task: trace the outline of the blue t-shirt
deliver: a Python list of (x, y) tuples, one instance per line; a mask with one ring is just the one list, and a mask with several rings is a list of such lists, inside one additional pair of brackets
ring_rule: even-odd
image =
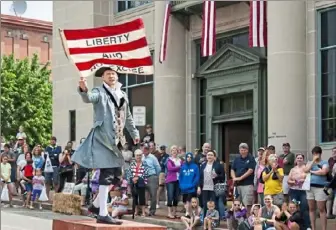
[[(236, 177), (240, 177), (244, 175), (249, 169), (255, 170), (256, 164), (256, 162), (254, 158), (251, 154), (248, 154), (248, 156), (244, 158), (243, 158), (240, 156), (236, 157), (233, 162), (232, 164), (232, 168), (231, 168), (235, 173)], [(248, 176), (248, 177), (241, 181), (239, 181), (238, 185), (254, 185), (254, 173)]]
[[(319, 175), (311, 174), (311, 183), (310, 181), (311, 186), (315, 185), (323, 187), (324, 186), (328, 184), (327, 177), (326, 175)], [(323, 160), (322, 161), (318, 163), (319, 164), (314, 163), (311, 169), (311, 171), (317, 171), (321, 169), (326, 166), (329, 167), (328, 162)]]
[(38, 157), (33, 156), (33, 165), (35, 169), (39, 169), (38, 168), (43, 170), (44, 158), (42, 156)]

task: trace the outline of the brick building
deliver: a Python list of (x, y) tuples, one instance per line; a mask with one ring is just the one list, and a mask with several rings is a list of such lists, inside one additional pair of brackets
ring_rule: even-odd
[(32, 57), (34, 53), (37, 53), (40, 59), (41, 63), (45, 63), (51, 60), (52, 42), (52, 22), (50, 22), (14, 16), (1, 14), (1, 56), (4, 55), (14, 54), (15, 58), (19, 59), (23, 59), (28, 56), (28, 57)]

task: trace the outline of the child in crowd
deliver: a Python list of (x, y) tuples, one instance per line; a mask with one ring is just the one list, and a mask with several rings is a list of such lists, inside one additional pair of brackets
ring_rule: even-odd
[(18, 134), (17, 132), (16, 139), (17, 139), (21, 138), (26, 139), (27, 137), (26, 133), (24, 132), (24, 128), (25, 127), (21, 126), (19, 128)]
[(200, 216), (202, 212), (202, 210), (200, 206), (199, 205), (198, 199), (196, 197), (192, 197), (194, 198), (191, 198), (191, 203), (190, 216), (183, 216), (181, 217), (181, 221), (185, 224), (186, 228), (186, 230), (192, 230), (197, 227), (200, 223)]
[(251, 230), (253, 230), (255, 225), (258, 224), (260, 224), (259, 215), (259, 213), (261, 206), (260, 204), (254, 204), (251, 209), (251, 214), (248, 218), (248, 223), (250, 227)]
[(305, 229), (305, 225), (302, 216), (301, 212), (299, 210), (299, 202), (295, 200), (294, 200), (289, 203), (290, 204), (284, 203), (283, 203), (280, 217), (276, 219), (275, 228), (281, 230), (301, 230)]
[[(33, 204), (36, 200), (37, 202), (39, 198), (45, 185), (45, 179), (43, 175), (42, 177), (42, 172), (39, 168), (35, 170), (35, 175), (32, 180), (33, 191), (32, 192), (32, 198), (30, 204), (30, 209), (33, 209)], [(42, 206), (40, 201), (39, 204), (39, 209), (42, 210)]]
[[(9, 206), (12, 207), (13, 207), (12, 202), (12, 196), (13, 188), (11, 178), (11, 166), (8, 162), (8, 158), (6, 155), (2, 155), (1, 170), (1, 175), (0, 173), (1, 181), (1, 190), (7, 185), (8, 190), (9, 202)], [(0, 194), (1, 196), (1, 193)]]
[(211, 230), (219, 226), (220, 222), (219, 217), (219, 213), (216, 209), (215, 211), (215, 202), (213, 201), (208, 201), (207, 204), (207, 209), (208, 209), (205, 216), (204, 221), (204, 226), (203, 224), (204, 230), (209, 229), (207, 230)]
[(90, 181), (90, 185), (91, 191), (93, 195), (93, 200), (95, 199), (97, 194), (98, 194), (99, 183), (100, 169), (93, 169), (92, 173), (92, 177)]
[(115, 186), (111, 192), (110, 190), (111, 202), (109, 209), (109, 213), (110, 211), (111, 213), (112, 218), (117, 218), (127, 213), (128, 209), (129, 201), (128, 202), (127, 189), (128, 185), (127, 180), (123, 180), (122, 185), (118, 187)]
[(245, 220), (247, 220), (247, 210), (244, 206), (243, 208), (241, 201), (240, 203), (240, 200), (234, 200), (231, 208), (227, 213), (226, 215), (228, 228), (229, 230), (238, 229), (238, 226), (243, 223), (244, 223)]
[(30, 201), (31, 196), (33, 188), (32, 180), (34, 175), (33, 172), (34, 172), (33, 165), (33, 160), (30, 158), (28, 158), (26, 159), (27, 163), (23, 168), (23, 178), (25, 186), (26, 193), (26, 198), (25, 202), (24, 207), (29, 207)]

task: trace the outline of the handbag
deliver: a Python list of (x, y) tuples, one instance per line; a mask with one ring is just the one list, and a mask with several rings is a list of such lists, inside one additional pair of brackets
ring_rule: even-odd
[(59, 174), (62, 174), (73, 171), (73, 169), (72, 165), (68, 165), (64, 166), (60, 166), (59, 170)]
[(44, 186), (41, 193), (41, 194), (39, 198), (39, 201), (46, 202), (44, 201), (48, 201), (48, 197), (46, 192), (46, 188)]
[(6, 183), (2, 190), (1, 197), (1, 201), (9, 201), (9, 193), (8, 186)]
[(54, 171), (53, 169), (49, 155), (47, 155), (46, 161), (45, 163), (44, 172), (48, 173), (52, 173)]
[(226, 193), (227, 188), (226, 183), (216, 183), (214, 186), (214, 190), (216, 197), (224, 196)]

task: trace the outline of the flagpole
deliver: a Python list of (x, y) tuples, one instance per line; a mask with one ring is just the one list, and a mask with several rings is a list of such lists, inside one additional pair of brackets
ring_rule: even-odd
[(70, 56), (70, 55), (68, 47), (66, 43), (66, 41), (63, 30), (59, 28), (58, 31), (59, 29), (59, 33), (61, 40), (61, 41), (65, 54), (68, 59), (72, 59), (68, 57)]

